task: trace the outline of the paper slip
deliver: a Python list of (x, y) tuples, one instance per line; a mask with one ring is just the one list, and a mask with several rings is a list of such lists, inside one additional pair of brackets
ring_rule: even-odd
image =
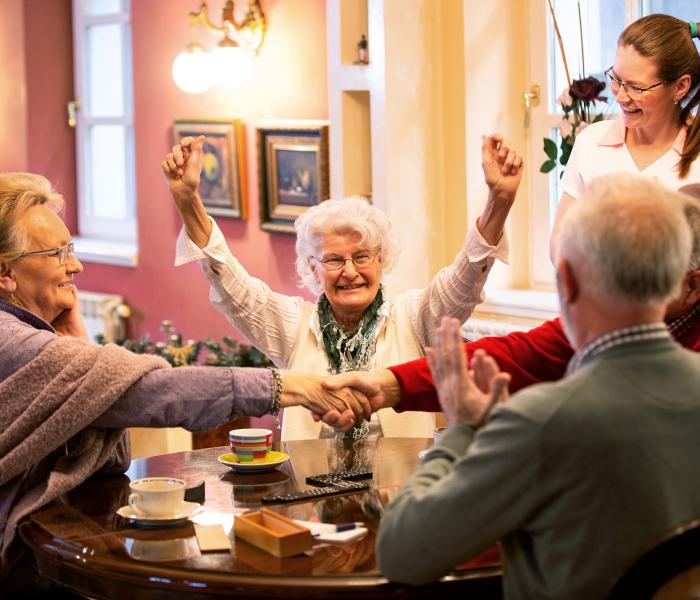
[(204, 552), (222, 550), (231, 550), (231, 543), (222, 525), (216, 524), (205, 525), (194, 523), (195, 532), (200, 551)]
[(337, 543), (338, 544), (347, 543), (364, 537), (368, 531), (366, 527), (356, 527), (353, 529), (338, 532), (335, 525), (331, 524), (293, 519), (296, 523), (310, 530), (315, 542)]

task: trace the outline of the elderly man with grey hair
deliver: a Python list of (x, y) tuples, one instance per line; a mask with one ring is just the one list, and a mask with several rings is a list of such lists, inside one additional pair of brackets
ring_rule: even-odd
[(505, 554), (505, 598), (603, 598), (614, 581), (644, 549), (677, 526), (700, 516), (700, 481), (697, 476), (700, 441), (700, 357), (675, 343), (662, 322), (667, 304), (677, 293), (691, 253), (691, 235), (682, 211), (682, 197), (650, 179), (618, 174), (591, 182), (585, 201), (578, 202), (563, 224), (556, 255), (557, 284), (565, 330), (576, 351), (563, 381), (530, 386), (504, 404), (508, 378), (482, 350), (477, 352), (469, 372), (455, 320), (444, 320), (427, 355), (449, 427), (387, 509), (380, 527), (377, 552), (382, 572), (393, 580), (416, 584), (433, 580), (500, 540)]

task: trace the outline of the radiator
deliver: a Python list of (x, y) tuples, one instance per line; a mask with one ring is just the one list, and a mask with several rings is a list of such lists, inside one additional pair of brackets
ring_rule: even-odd
[(461, 334), (464, 339), (468, 341), (474, 341), (487, 336), (503, 336), (515, 332), (524, 332), (529, 330), (542, 324), (543, 319), (527, 319), (497, 315), (482, 316), (477, 313), (469, 318), (461, 327)]
[(81, 291), (79, 293), (79, 303), (82, 316), (90, 338), (94, 340), (96, 335), (100, 334), (104, 335), (107, 342), (125, 338), (127, 321), (131, 313), (129, 306), (125, 304), (122, 296), (118, 295)]

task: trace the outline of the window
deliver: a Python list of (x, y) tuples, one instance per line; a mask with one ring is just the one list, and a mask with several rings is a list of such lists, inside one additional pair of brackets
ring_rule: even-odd
[[(537, 110), (533, 112), (529, 135), (531, 219), (532, 266), (532, 287), (552, 286), (553, 270), (549, 256), (549, 233), (560, 195), (559, 184), (560, 171), (552, 171), (548, 179), (539, 173), (539, 168), (545, 157), (542, 147), (542, 138), (546, 136), (556, 139), (559, 108), (555, 100), (567, 86), (563, 63), (547, 6), (547, 0), (530, 0), (531, 41), (530, 54), (532, 82), (539, 84), (542, 96), (541, 103), (548, 110)], [(574, 0), (552, 0), (565, 49), (571, 78), (592, 75), (604, 81), (603, 71), (613, 64), (619, 35), (628, 24), (642, 16), (653, 13), (665, 13), (687, 20), (700, 20), (700, 0)], [(605, 94), (609, 99), (606, 113), (613, 117), (618, 110), (610, 91)], [(580, 4), (584, 51), (582, 58), (578, 16)]]
[(130, 0), (73, 0), (75, 92), (78, 105), (76, 124), (78, 192), (78, 223), (79, 235), (76, 241), (76, 252), (81, 259), (129, 265), (135, 264), (137, 227), (135, 205), (135, 185), (131, 51)]

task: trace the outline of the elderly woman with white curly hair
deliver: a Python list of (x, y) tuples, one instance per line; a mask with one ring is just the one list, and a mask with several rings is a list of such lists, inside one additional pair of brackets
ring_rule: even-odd
[[(267, 284), (250, 276), (232, 254), (215, 222), (206, 213), (198, 192), (201, 168), (203, 138), (184, 138), (161, 163), (172, 195), (185, 225), (178, 239), (176, 265), (198, 259), (211, 287), (210, 300), (247, 339), (280, 367), (317, 373), (337, 373), (352, 370), (370, 370), (422, 357), (429, 334), (445, 315), (465, 321), (482, 298), (482, 289), (495, 258), (507, 261), (507, 243), (502, 231), (522, 175), (522, 158), (497, 135), (483, 138), (482, 163), (489, 194), (485, 208), (466, 238), (465, 244), (451, 265), (441, 270), (426, 288), (407, 291), (390, 300), (380, 282), (399, 253), (386, 214), (359, 197), (321, 202), (297, 219), (296, 267), (302, 285), (319, 295), (315, 303), (273, 292)], [(407, 437), (427, 437), (435, 425), (431, 414), (416, 412), (398, 413), (384, 410), (352, 432), (353, 438), (371, 434)], [(314, 420), (306, 410), (285, 410), (282, 435), (284, 440), (330, 437), (335, 431)]]

